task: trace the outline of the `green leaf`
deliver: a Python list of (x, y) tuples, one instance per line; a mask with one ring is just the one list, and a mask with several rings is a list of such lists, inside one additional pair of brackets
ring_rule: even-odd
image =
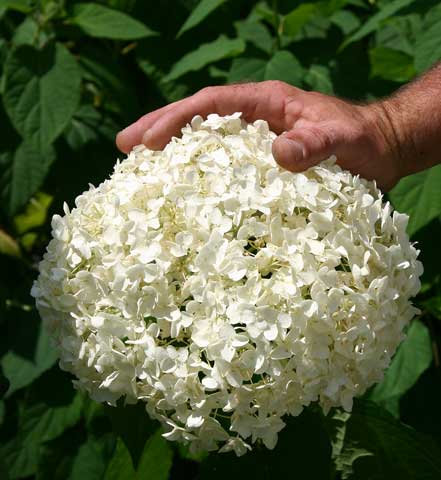
[(395, 417), (399, 417), (399, 399), (404, 394), (415, 384), (424, 371), (428, 369), (432, 361), (432, 348), (430, 336), (428, 329), (418, 320), (414, 320), (409, 327), (406, 338), (399, 348), (381, 383), (375, 386), (369, 396), (371, 400), (381, 405), (392, 413)]
[(406, 82), (413, 78), (416, 74), (413, 62), (413, 57), (404, 52), (385, 47), (379, 46), (369, 50), (369, 55), (371, 66), (371, 73), (372, 77), (379, 77), (388, 80), (398, 82)]
[(415, 48), (416, 40), (419, 36), (422, 30), (422, 20), (419, 14), (413, 13), (415, 14), (402, 15), (388, 19), (388, 21), (377, 30), (375, 36), (376, 45), (389, 48), (407, 53), (413, 57), (415, 52)]
[(112, 457), (113, 452), (115, 449), (115, 438), (113, 434), (104, 434), (106, 435), (96, 436), (90, 435), (86, 443), (81, 445), (73, 462), (72, 469), (70, 474), (67, 480), (102, 480), (108, 464)]
[(116, 451), (109, 465), (105, 475), (104, 480), (146, 480), (144, 479), (164, 480), (168, 480), (172, 462), (172, 451), (169, 442), (161, 436), (161, 430), (158, 430), (146, 441), (137, 470), (133, 468), (130, 455), (123, 441), (118, 440)]
[(0, 0), (0, 8), (4, 8), (8, 9), (15, 10), (22, 13), (28, 13), (32, 11), (32, 5), (31, 7), (32, 1), (30, 0)]
[(355, 14), (348, 10), (339, 10), (334, 13), (330, 18), (331, 22), (338, 26), (345, 35), (349, 34), (355, 30), (360, 27), (361, 21)]
[(332, 80), (331, 75), (329, 68), (323, 65), (316, 64), (312, 64), (306, 74), (304, 78), (304, 82), (310, 86), (312, 90), (320, 92), (326, 94), (332, 94), (334, 93)]
[(12, 177), (10, 187), (11, 191), (10, 195), (9, 210), (11, 215), (15, 214), (23, 205), (25, 205), (32, 196), (42, 185), (56, 156), (54, 148), (50, 145), (46, 145), (40, 146), (31, 141), (30, 142), (24, 141), (18, 148), (15, 153), (12, 168)]
[(42, 192), (38, 192), (30, 201), (26, 207), (25, 211), (21, 214), (16, 216), (14, 219), (14, 227), (16, 232), (20, 235), (43, 225), (47, 218), (48, 210), (53, 200), (52, 196)]
[(20, 248), (17, 242), (7, 233), (4, 230), (0, 229), (0, 254), (15, 257), (20, 257), (21, 255)]
[(93, 37), (123, 40), (131, 40), (143, 38), (158, 34), (139, 21), (124, 13), (96, 3), (81, 3), (74, 6), (73, 12), (73, 16), (70, 20), (73, 24), (78, 26), (87, 34)]
[(78, 393), (67, 403), (63, 403), (59, 405), (49, 406), (44, 403), (39, 403), (29, 406), (22, 406), (19, 413), (19, 430), (16, 436), (0, 447), (0, 455), (4, 460), (8, 468), (11, 479), (26, 477), (32, 475), (36, 472), (41, 450), (43, 443), (54, 439), (63, 433), (63, 431), (77, 423), (80, 420), (82, 400)]
[(140, 402), (135, 405), (126, 405), (124, 406), (120, 404), (116, 407), (106, 406), (106, 412), (110, 418), (114, 432), (117, 433), (126, 446), (130, 454), (134, 466), (137, 467), (143, 453), (145, 445), (147, 440), (158, 427), (158, 423), (150, 419), (146, 411), (144, 402)]
[(104, 115), (91, 105), (81, 105), (72, 118), (70, 124), (66, 130), (65, 137), (70, 146), (75, 150), (81, 148), (91, 142), (99, 141), (100, 137), (112, 143), (118, 131), (118, 128), (109, 116)]
[(284, 420), (288, 423), (279, 434), (278, 443), (274, 449), (270, 450), (258, 445), (254, 445), (253, 450), (240, 457), (231, 452), (217, 455), (210, 455), (201, 463), (200, 480), (250, 479), (257, 480), (284, 479), (330, 479), (331, 457), (331, 444), (320, 413), (314, 413), (311, 408), (303, 411), (301, 415), (294, 417), (287, 416)]
[(4, 375), (9, 379), (10, 386), (6, 396), (8, 397), (21, 388), (29, 385), (37, 378), (55, 364), (57, 356), (54, 348), (49, 337), (43, 328), (35, 310), (27, 311), (16, 308), (11, 308), (7, 313), (8, 317), (14, 320), (8, 322), (8, 335), (11, 340), (9, 351), (1, 358), (0, 363), (2, 367)]
[(41, 30), (38, 24), (33, 17), (29, 16), (24, 19), (24, 20), (16, 29), (12, 38), (12, 43), (15, 47), (22, 45), (32, 45), (36, 46), (46, 42), (48, 38), (44, 31)]
[(388, 412), (375, 404), (367, 402), (356, 402), (352, 414), (346, 416), (345, 420), (340, 421), (340, 435), (341, 449), (340, 454), (336, 459), (337, 468), (342, 474), (342, 479), (373, 480), (398, 478), (402, 480), (425, 480), (441, 478), (441, 453), (438, 446), (428, 437), (399, 422)]
[(284, 17), (283, 22), (283, 33), (292, 37), (294, 37), (298, 35), (303, 27), (317, 14), (318, 8), (316, 4), (310, 3), (303, 3), (297, 7)]
[(238, 22), (234, 22), (238, 37), (254, 45), (265, 53), (270, 54), (272, 50), (274, 41), (268, 28), (263, 24), (259, 22), (255, 21), (242, 21)]
[(298, 86), (302, 84), (302, 80), (304, 76), (304, 70), (297, 58), (290, 52), (285, 50), (280, 50), (273, 56), (266, 66), (264, 78), (266, 80), (280, 80), (288, 83), (292, 85)]
[(227, 77), (227, 83), (243, 82), (252, 81), (260, 81), (264, 80), (266, 64), (267, 64), (264, 59), (240, 57), (233, 60), (230, 71)]
[(185, 32), (196, 26), (221, 5), (226, 1), (224, 0), (201, 0), (182, 26), (178, 32), (177, 37), (181, 36)]
[(376, 30), (377, 30), (383, 21), (391, 17), (404, 8), (415, 2), (417, 0), (394, 0), (383, 7), (374, 15), (370, 17), (366, 23), (358, 30), (348, 38), (344, 42), (341, 48), (345, 48), (352, 43), (360, 40)]
[[(41, 51), (27, 45), (23, 45), (11, 50), (7, 58), (4, 70), (4, 82), (3, 99), (6, 110), (15, 128), (27, 142), (37, 146), (45, 146), (53, 142), (68, 124), (79, 103), (81, 80), (80, 70), (75, 59), (61, 43), (50, 43)], [(38, 183), (31, 180), (30, 183)]]
[(428, 28), (423, 28), (420, 35), (418, 36), (415, 47), (415, 67), (419, 73), (423, 72), (429, 68), (441, 59), (441, 19), (439, 19)]
[(410, 236), (419, 230), (441, 214), (441, 191), (439, 187), (441, 184), (441, 164), (429, 169), (407, 177), (403, 178), (399, 183), (389, 194), (393, 205), (398, 211), (406, 213), (410, 216), (409, 224), (407, 230)]
[(173, 66), (170, 72), (163, 79), (165, 82), (173, 80), (191, 71), (197, 71), (210, 64), (219, 60), (241, 54), (245, 49), (245, 42), (241, 39), (231, 39), (221, 34), (215, 41), (201, 45), (195, 50), (187, 54), (176, 63)]

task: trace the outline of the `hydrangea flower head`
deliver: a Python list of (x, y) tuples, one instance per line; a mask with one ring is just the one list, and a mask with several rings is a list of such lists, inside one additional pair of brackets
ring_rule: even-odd
[(197, 115), (182, 131), (182, 138), (173, 138), (163, 151), (153, 151), (138, 145), (115, 169), (110, 179), (78, 196), (71, 212), (65, 205), (65, 215), (52, 217), (53, 238), (40, 265), (40, 274), (32, 290), (45, 325), (55, 339), (62, 368), (76, 375), (75, 386), (96, 400), (114, 405), (122, 396), (127, 403), (145, 402), (147, 412), (166, 426), (165, 438), (191, 443), (192, 450), (233, 450), (241, 456), (258, 440), (273, 449), (285, 415), (298, 415), (305, 406), (317, 401), (325, 411), (336, 405), (350, 411), (353, 399), (381, 378), (403, 336), (403, 329), (417, 312), (409, 300), (419, 291), (422, 266), (405, 230), (408, 216), (393, 211), (374, 184), (340, 169), (333, 158), (298, 175), (279, 168), (270, 151), (275, 135), (264, 120), (247, 124), (238, 113), (228, 116), (209, 115), (205, 121)]

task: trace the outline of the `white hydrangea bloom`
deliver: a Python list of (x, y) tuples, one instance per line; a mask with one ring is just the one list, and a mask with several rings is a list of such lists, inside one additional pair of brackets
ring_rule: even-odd
[(326, 412), (332, 405), (351, 409), (353, 399), (381, 378), (403, 336), (403, 329), (417, 312), (408, 300), (419, 291), (422, 266), (405, 232), (408, 216), (393, 211), (374, 184), (342, 171), (332, 159), (297, 175), (279, 168), (270, 151), (275, 135), (264, 120), (246, 124), (238, 113), (224, 117), (209, 115), (207, 121), (198, 116), (159, 153), (138, 145), (116, 168), (110, 179), (76, 198), (76, 208), (52, 219), (53, 235), (32, 292), (44, 322), (57, 343), (61, 367), (77, 376), (75, 386), (96, 400), (114, 405), (121, 396), (128, 402), (145, 401), (148, 414), (164, 423), (168, 440), (189, 441), (194, 450), (233, 450), (241, 456), (258, 440), (273, 449), (286, 414), (297, 415), (312, 402), (318, 402)]

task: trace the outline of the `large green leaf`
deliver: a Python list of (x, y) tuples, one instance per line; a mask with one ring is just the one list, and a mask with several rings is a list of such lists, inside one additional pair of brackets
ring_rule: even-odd
[[(78, 393), (63, 400), (59, 403), (55, 400), (49, 404), (45, 402), (40, 402), (30, 405), (21, 405), (19, 415), (18, 434), (0, 447), (0, 454), (8, 468), (11, 479), (26, 477), (36, 472), (43, 444), (58, 437), (68, 428), (76, 424), (80, 420), (82, 400)], [(56, 399), (57, 391), (61, 386), (52, 386), (50, 393)]]
[(38, 50), (28, 45), (23, 45), (11, 50), (6, 60), (4, 71), (4, 88), (3, 99), (6, 110), (15, 128), (27, 142), (37, 146), (46, 146), (55, 140), (68, 124), (78, 105), (80, 96), (81, 74), (76, 60), (61, 43), (49, 43), (43, 50)]
[(9, 212), (12, 216), (21, 208), (42, 185), (56, 156), (54, 148), (50, 144), (46, 145), (39, 145), (32, 141), (24, 141), (17, 149), (14, 156), (12, 168), (12, 176), (10, 186)]
[(170, 443), (161, 436), (161, 430), (157, 430), (146, 442), (137, 468), (135, 469), (132, 464), (130, 455), (123, 441), (119, 440), (117, 446), (114, 456), (110, 462), (104, 478), (104, 480), (143, 480), (147, 479), (156, 480), (168, 480), (169, 474), (172, 463), (172, 452)]
[(432, 361), (432, 348), (430, 336), (426, 327), (418, 320), (414, 320), (409, 327), (406, 338), (399, 348), (381, 383), (375, 386), (369, 396), (371, 400), (382, 405), (396, 417), (399, 417), (399, 399), (404, 394), (415, 384), (424, 371), (428, 369)]
[(296, 86), (301, 85), (304, 74), (304, 70), (302, 66), (295, 56), (290, 51), (282, 50), (276, 53), (271, 59), (266, 66), (264, 78), (267, 80), (280, 80)]
[(369, 50), (369, 55), (371, 66), (371, 75), (374, 77), (379, 77), (388, 80), (398, 82), (406, 82), (413, 78), (416, 74), (415, 68), (413, 62), (413, 57), (404, 52), (381, 46), (379, 46)]
[(341, 417), (338, 421), (337, 447), (333, 452), (339, 454), (336, 458), (337, 469), (342, 472), (342, 479), (367, 480), (377, 480), (397, 478), (401, 480), (433, 480), (441, 477), (441, 452), (436, 444), (428, 437), (399, 422), (388, 412), (375, 404), (367, 402), (355, 402), (352, 414)]
[(416, 1), (417, 0), (394, 0), (381, 8), (375, 15), (371, 16), (363, 26), (344, 41), (342, 48), (343, 48), (354, 42), (360, 40), (366, 36), (373, 32), (387, 19), (392, 17), (399, 11), (403, 9)]
[(408, 228), (409, 235), (412, 235), (437, 217), (441, 215), (441, 164), (432, 168), (404, 178), (399, 183), (390, 193), (390, 197), (393, 205), (398, 211), (407, 213), (410, 217)]
[(429, 68), (441, 59), (441, 17), (440, 19), (427, 28), (423, 29), (417, 39), (415, 47), (415, 66), (418, 72), (423, 72)]
[(147, 37), (157, 34), (141, 22), (130, 16), (124, 13), (96, 3), (81, 3), (74, 6), (73, 13), (73, 17), (70, 21), (82, 29), (87, 34), (93, 37), (126, 40), (132, 40)]
[(123, 441), (129, 452), (134, 466), (137, 467), (143, 453), (146, 442), (148, 439), (158, 427), (158, 423), (150, 419), (146, 411), (144, 402), (140, 402), (134, 405), (127, 405), (123, 406), (121, 403), (116, 407), (106, 406), (106, 412), (109, 416), (112, 424), (113, 430)]
[(44, 372), (55, 364), (57, 356), (50, 339), (41, 324), (35, 311), (28, 311), (18, 308), (10, 308), (5, 313), (8, 319), (7, 328), (7, 338), (10, 338), (9, 349), (0, 361), (4, 374), (9, 379), (10, 386), (6, 396), (9, 396), (19, 389), (29, 385)]
[(206, 18), (210, 14), (226, 1), (224, 0), (201, 0), (182, 26), (178, 32), (177, 37), (181, 36), (185, 32), (196, 26)]
[(238, 458), (234, 453), (226, 453), (208, 456), (206, 460), (202, 462), (200, 480), (238, 480), (251, 478), (255, 480), (290, 479), (325, 479), (330, 478), (331, 457), (331, 447), (328, 435), (320, 414), (307, 409), (299, 417), (288, 417), (284, 419), (287, 423), (286, 427), (279, 433), (278, 443), (272, 451), (260, 445), (254, 445), (253, 450)]
[(195, 50), (187, 54), (174, 65), (168, 75), (164, 77), (163, 81), (171, 81), (191, 71), (196, 71), (201, 69), (207, 65), (216, 61), (233, 56), (236, 56), (243, 52), (245, 48), (245, 42), (241, 39), (232, 39), (228, 38), (224, 35), (220, 35), (215, 41), (201, 45)]

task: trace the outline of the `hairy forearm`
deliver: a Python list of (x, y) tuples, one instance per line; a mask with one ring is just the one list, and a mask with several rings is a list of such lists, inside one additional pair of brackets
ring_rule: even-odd
[(373, 108), (380, 110), (388, 137), (388, 141), (396, 156), (402, 177), (435, 165), (441, 162), (441, 63), (417, 79), (400, 89), (390, 97), (373, 105)]

